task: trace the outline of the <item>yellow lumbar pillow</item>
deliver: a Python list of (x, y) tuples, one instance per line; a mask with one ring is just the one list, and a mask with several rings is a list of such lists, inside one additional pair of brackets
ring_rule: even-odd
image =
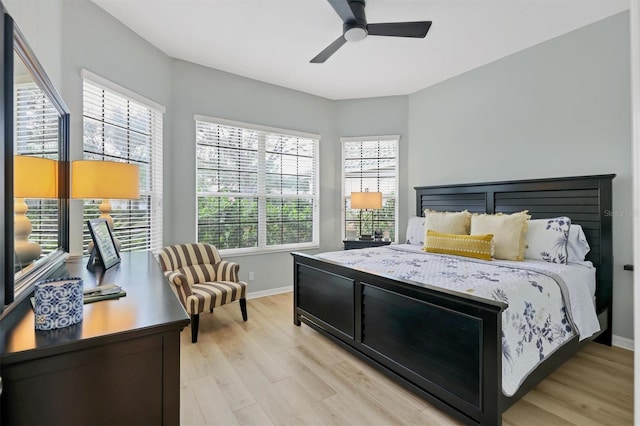
[(492, 260), (493, 250), (493, 234), (477, 235), (462, 235), (441, 233), (433, 230), (427, 230), (424, 251), (434, 253), (471, 257), (486, 260)]

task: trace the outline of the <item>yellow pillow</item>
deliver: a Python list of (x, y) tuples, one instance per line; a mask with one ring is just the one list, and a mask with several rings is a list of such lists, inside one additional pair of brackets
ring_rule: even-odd
[(492, 260), (493, 250), (493, 235), (489, 234), (485, 235), (462, 235), (442, 233), (431, 230), (427, 231), (424, 249), (426, 252), (471, 257), (486, 260)]
[(471, 219), (471, 235), (476, 235), (493, 234), (494, 238), (495, 251), (494, 258), (499, 259), (523, 261), (526, 247), (526, 236), (530, 217), (527, 210), (521, 212), (510, 214), (496, 213), (498, 214), (487, 214), (473, 215)]
[(425, 222), (425, 232), (430, 229), (441, 233), (458, 234), (469, 234), (471, 215), (467, 210), (459, 212), (452, 212), (436, 211), (428, 209), (424, 210)]

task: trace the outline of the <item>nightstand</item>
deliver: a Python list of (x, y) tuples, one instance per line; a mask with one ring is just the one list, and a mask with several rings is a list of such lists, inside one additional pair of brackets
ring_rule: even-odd
[(388, 245), (392, 242), (391, 241), (375, 240), (343, 240), (344, 250), (358, 249), (365, 248), (378, 247)]

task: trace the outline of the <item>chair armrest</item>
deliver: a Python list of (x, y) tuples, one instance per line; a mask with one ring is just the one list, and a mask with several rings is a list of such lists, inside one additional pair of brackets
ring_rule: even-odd
[(163, 273), (170, 283), (171, 283), (177, 286), (183, 286), (183, 285), (187, 286), (188, 282), (187, 277), (183, 274), (179, 272), (173, 271), (164, 271)]
[(214, 267), (216, 274), (216, 280), (221, 281), (227, 281), (238, 282), (238, 274), (240, 265), (234, 262), (222, 260), (215, 264)]

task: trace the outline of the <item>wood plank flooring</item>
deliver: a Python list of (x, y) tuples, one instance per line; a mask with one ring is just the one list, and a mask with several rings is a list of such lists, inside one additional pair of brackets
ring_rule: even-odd
[[(181, 333), (181, 424), (187, 425), (447, 425), (459, 423), (336, 345), (307, 326), (295, 327), (292, 322), (292, 292), (248, 301), (249, 322), (243, 322), (238, 303), (216, 308), (213, 314), (201, 314), (199, 338), (196, 344), (191, 344), (189, 327)], [(588, 346), (503, 414), (503, 425), (631, 425), (633, 421), (633, 354), (629, 351), (593, 343)]]

